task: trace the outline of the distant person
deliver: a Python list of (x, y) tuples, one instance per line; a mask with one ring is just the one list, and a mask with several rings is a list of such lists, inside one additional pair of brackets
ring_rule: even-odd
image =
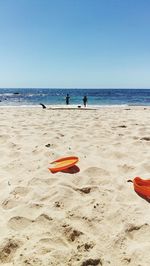
[(88, 102), (87, 96), (84, 96), (83, 98), (83, 102), (85, 108), (87, 105), (87, 100)]
[(66, 105), (70, 105), (69, 104), (70, 97), (69, 94), (67, 94), (66, 99)]

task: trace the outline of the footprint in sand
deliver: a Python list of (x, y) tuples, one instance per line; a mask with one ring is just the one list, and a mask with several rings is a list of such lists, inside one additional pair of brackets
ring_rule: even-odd
[(9, 198), (5, 200), (2, 202), (2, 208), (6, 210), (7, 210), (17, 207), (19, 203), (17, 200), (14, 200), (10, 198), (9, 200)]
[(42, 213), (42, 214), (38, 216), (35, 220), (35, 222), (45, 223), (46, 221), (51, 222), (53, 219), (49, 216), (46, 214)]
[(16, 187), (15, 188), (10, 194), (14, 195), (14, 196), (18, 195), (16, 196), (22, 197), (26, 196), (28, 194), (29, 190), (29, 188), (25, 187), (18, 187), (20, 186)]
[(27, 196), (26, 195), (28, 194), (29, 190), (27, 187), (16, 187), (10, 194), (10, 196), (2, 202), (2, 208), (6, 210), (9, 209), (11, 209), (17, 207), (20, 202), (20, 201), (17, 200), (21, 197)]
[(125, 232), (128, 238), (130, 239), (134, 239), (136, 242), (139, 238), (140, 240), (141, 244), (143, 241), (145, 244), (145, 236), (146, 234), (148, 238), (146, 239), (149, 239), (150, 235), (150, 229), (149, 231), (150, 227), (149, 224), (145, 223), (144, 224), (138, 225), (131, 224), (127, 225), (126, 230), (125, 228)]
[(89, 167), (91, 168), (87, 168), (84, 172), (85, 176), (89, 177), (88, 178), (87, 184), (90, 185), (105, 185), (109, 183), (110, 181), (109, 182), (110, 173), (106, 170), (102, 168), (98, 167)]
[[(139, 261), (138, 254), (139, 253), (145, 252), (145, 255), (149, 250), (149, 243), (148, 239), (150, 238), (150, 228), (149, 224), (145, 223), (140, 225), (131, 224), (127, 224), (125, 229), (120, 232), (121, 233), (117, 235), (114, 240), (114, 250), (116, 250), (118, 255), (119, 253), (121, 256), (120, 258), (123, 264), (120, 265), (129, 264), (132, 259), (132, 254), (134, 254), (134, 265), (146, 265), (142, 263), (140, 264), (136, 263)], [(145, 236), (147, 236), (147, 240), (146, 242)], [(133, 243), (137, 243), (136, 244), (134, 247)], [(132, 250), (132, 252), (129, 252), (129, 250)], [(135, 254), (137, 254), (136, 258), (135, 255)], [(141, 260), (141, 255), (140, 258)]]
[(21, 243), (20, 241), (10, 239), (6, 239), (0, 246), (0, 263), (7, 263), (11, 262), (18, 248), (20, 247)]
[(136, 243), (140, 238), (140, 245), (142, 246), (143, 242), (145, 245), (145, 235), (148, 235), (147, 239), (149, 239), (150, 235), (150, 227), (146, 222), (145, 224), (139, 225), (131, 224), (127, 224), (125, 229), (124, 229), (115, 237), (114, 242), (114, 247), (119, 248), (121, 250), (126, 251), (124, 250), (128, 247), (130, 247), (130, 242), (132, 246), (132, 243), (133, 239)]
[(43, 255), (47, 253), (51, 253), (50, 252), (58, 249), (67, 250), (68, 250), (69, 245), (64, 238), (58, 237), (55, 235), (55, 239), (54, 240), (53, 236), (49, 237), (44, 237), (40, 239), (37, 243), (37, 245), (36, 249), (38, 250), (38, 254)]
[(33, 221), (27, 218), (19, 216), (14, 216), (16, 217), (12, 217), (8, 222), (9, 229), (10, 228), (14, 230), (18, 230), (16, 231), (21, 230), (22, 230), (31, 224)]
[(129, 173), (134, 171), (135, 167), (131, 165), (123, 164), (124, 165), (119, 165), (118, 168), (124, 173)]

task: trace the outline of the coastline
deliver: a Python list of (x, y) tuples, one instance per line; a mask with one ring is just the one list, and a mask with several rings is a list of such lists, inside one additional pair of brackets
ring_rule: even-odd
[[(98, 265), (125, 266), (129, 264), (133, 266), (140, 264), (148, 266), (150, 256), (148, 252), (150, 247), (149, 240), (150, 219), (149, 210), (149, 203), (136, 194), (131, 183), (126, 181), (140, 175), (143, 179), (149, 178), (149, 151), (150, 143), (148, 139), (150, 132), (149, 123), (150, 119), (149, 106), (142, 106), (106, 107), (90, 110), (86, 108), (80, 112), (78, 108), (65, 110), (61, 108), (48, 106), (44, 111), (40, 105), (36, 108), (16, 106), (18, 107), (0, 107), (1, 130), (0, 139), (1, 148), (0, 199), (1, 204), (0, 215), (0, 261), (1, 265), (52, 265), (82, 266), (91, 261), (97, 261)], [(72, 155), (79, 156), (78, 171), (72, 174), (63, 172), (52, 174), (48, 169), (50, 162), (58, 158)], [(146, 252), (147, 256), (143, 256)]]
[[(149, 109), (150, 107), (150, 105), (135, 105), (129, 104), (131, 105), (125, 104), (107, 105), (87, 105), (87, 107), (85, 107), (82, 105), (68, 105), (68, 106), (64, 104), (65, 105), (60, 105), (52, 104), (54, 105), (44, 104), (45, 105), (47, 110), (53, 109), (53, 110), (57, 109), (56, 110), (62, 109), (63, 110), (67, 109), (69, 110), (74, 109), (74, 110), (78, 109), (79, 110), (95, 110), (111, 108), (113, 109), (118, 108), (122, 108), (120, 109), (127, 108), (145, 108)], [(29, 105), (0, 105), (0, 109), (3, 108), (23, 108), (28, 109), (33, 108), (38, 109), (42, 109), (42, 106), (39, 104), (31, 105), (27, 104)], [(78, 107), (79, 106), (81, 107)]]

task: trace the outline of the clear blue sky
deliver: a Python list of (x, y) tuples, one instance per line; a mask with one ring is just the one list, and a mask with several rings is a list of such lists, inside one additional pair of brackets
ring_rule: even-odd
[(48, 87), (93, 88), (150, 88), (150, 0), (0, 0), (0, 87)]

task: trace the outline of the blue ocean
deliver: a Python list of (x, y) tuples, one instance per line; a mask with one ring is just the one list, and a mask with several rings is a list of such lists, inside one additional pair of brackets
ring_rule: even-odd
[(65, 98), (68, 93), (70, 97), (70, 105), (81, 105), (83, 104), (82, 100), (85, 95), (88, 97), (88, 106), (101, 106), (131, 105), (137, 106), (142, 105), (150, 105), (150, 89), (39, 89), (41, 88), (33, 89), (4, 89), (0, 88), (0, 106), (26, 106), (30, 105), (35, 106), (39, 105), (40, 102), (46, 105), (65, 105)]

